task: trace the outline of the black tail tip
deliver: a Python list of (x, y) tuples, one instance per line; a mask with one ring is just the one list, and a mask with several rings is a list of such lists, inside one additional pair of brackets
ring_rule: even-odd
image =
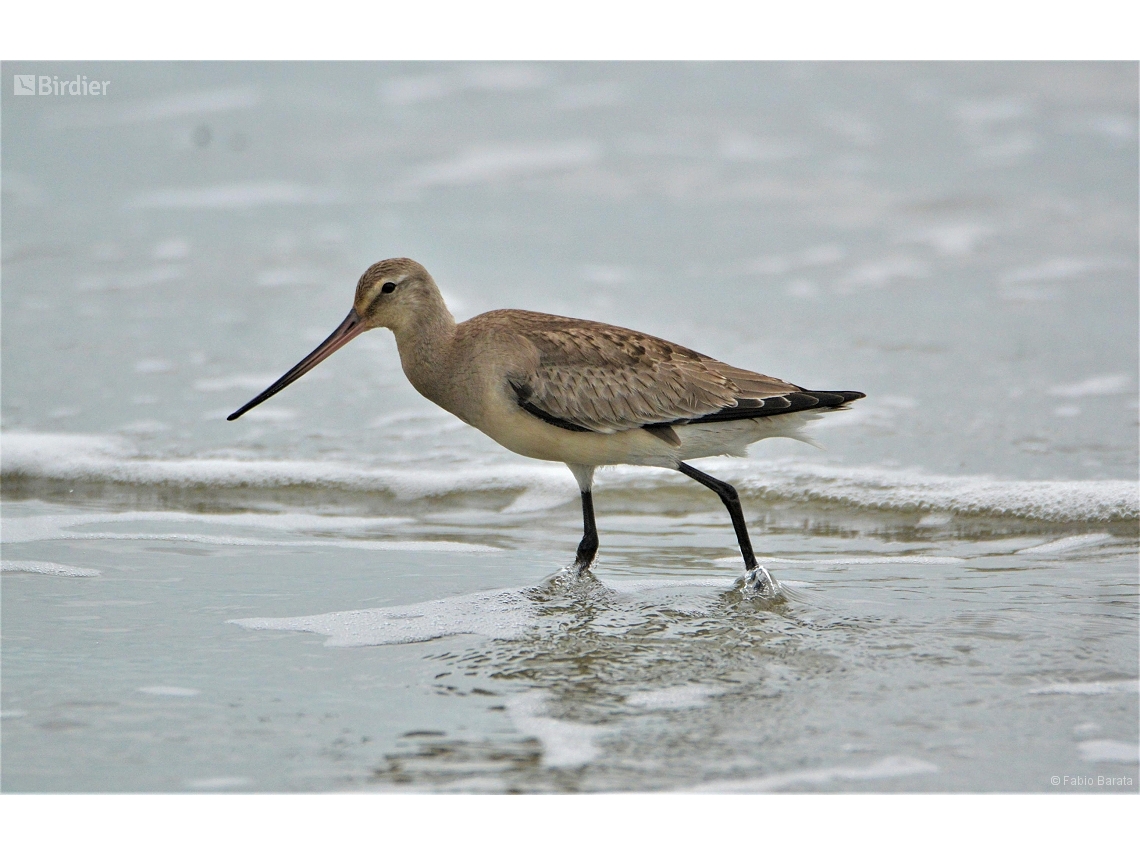
[(805, 390), (805, 395), (818, 399), (818, 403), (810, 408), (845, 408), (849, 403), (867, 397), (864, 393), (856, 391), (825, 391)]

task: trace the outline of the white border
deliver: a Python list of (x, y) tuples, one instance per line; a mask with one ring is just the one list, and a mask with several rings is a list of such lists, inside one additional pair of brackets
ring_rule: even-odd
[(645, 0), (584, 0), (540, 3), (533, 0), (405, 0), (362, 3), (339, 0), (297, 5), (209, 1), (175, 4), (52, 0), (7, 4), (0, 29), (0, 57), (13, 60), (118, 59), (322, 59), (326, 60), (471, 59), (1136, 59), (1140, 54), (1140, 5), (1114, 0), (1085, 0), (1081, 4), (1015, 0), (966, 0), (931, 2), (888, 0), (752, 0), (704, 0), (680, 4)]
[(585, 853), (671, 853), (778, 852), (1029, 853), (1127, 851), (1127, 840), (1135, 841), (1136, 795), (980, 796), (769, 795), (449, 796), (332, 794), (261, 796), (2, 796), (0, 806), (5, 850), (13, 852), (112, 851), (118, 853), (295, 853), (337, 855), (356, 852), (581, 855)]

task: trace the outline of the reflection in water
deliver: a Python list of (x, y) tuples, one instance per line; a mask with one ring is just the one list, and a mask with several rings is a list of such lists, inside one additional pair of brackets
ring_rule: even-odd
[(782, 687), (786, 682), (837, 668), (835, 657), (799, 647), (798, 636), (808, 626), (796, 617), (794, 588), (776, 603), (743, 597), (743, 579), (726, 591), (724, 579), (621, 579), (603, 583), (592, 572), (561, 572), (523, 594), (535, 605), (530, 629), (520, 637), (432, 657), (465, 677), (493, 686), (504, 699), (493, 706), (504, 711), (515, 734), (502, 742), (447, 739), (441, 734), (408, 741), (408, 748), (387, 755), (387, 766), (375, 770), (375, 780), (434, 789), (545, 791), (613, 789), (650, 789), (700, 783), (723, 772), (727, 755), (747, 756), (723, 738), (722, 720), (758, 721), (754, 744), (765, 743), (763, 718), (780, 715)]

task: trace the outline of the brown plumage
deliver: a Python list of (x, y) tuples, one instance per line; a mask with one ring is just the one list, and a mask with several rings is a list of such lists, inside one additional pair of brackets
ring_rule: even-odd
[(684, 460), (718, 454), (742, 454), (748, 444), (773, 435), (807, 440), (799, 431), (815, 411), (841, 408), (864, 395), (858, 392), (818, 392), (729, 365), (685, 347), (640, 332), (601, 323), (519, 310), (492, 311), (456, 325), (428, 271), (410, 259), (397, 258), (375, 263), (360, 277), (352, 310), (338, 329), (322, 344), (272, 386), (230, 416), (231, 420), (280, 391), (357, 335), (376, 326), (393, 330), (406, 376), (422, 394), (508, 448), (526, 456), (566, 462), (581, 487), (586, 534), (579, 546), (575, 567), (582, 570), (592, 562), (598, 545), (591, 498), (593, 472), (597, 466), (624, 463), (673, 468), (716, 491), (730, 512), (746, 567), (748, 591), (772, 595), (776, 585), (754, 559), (735, 489), (687, 465)]
[(704, 416), (738, 405), (741, 400), (761, 400), (801, 389), (780, 380), (733, 367), (692, 350), (646, 334), (596, 322), (515, 310), (500, 310), (472, 320), (512, 329), (530, 349), (529, 365), (510, 380), (529, 392), (524, 400), (560, 419), (591, 430), (607, 433)]

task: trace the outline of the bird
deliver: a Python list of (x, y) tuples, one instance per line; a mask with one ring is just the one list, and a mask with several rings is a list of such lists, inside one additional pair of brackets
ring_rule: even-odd
[(579, 574), (593, 566), (599, 546), (593, 503), (593, 478), (597, 467), (620, 464), (660, 467), (680, 472), (717, 494), (729, 513), (745, 568), (743, 589), (748, 596), (779, 597), (779, 586), (755, 557), (736, 488), (689, 465), (688, 460), (720, 455), (747, 456), (747, 446), (766, 437), (786, 437), (816, 444), (800, 431), (825, 411), (840, 410), (866, 395), (855, 391), (814, 391), (768, 376), (732, 366), (698, 352), (651, 335), (608, 324), (523, 310), (493, 310), (457, 324), (426, 267), (408, 258), (390, 258), (371, 265), (358, 279), (351, 311), (320, 345), (261, 393), (227, 417), (230, 422), (284, 389), (359, 335), (375, 328), (388, 328), (394, 335), (403, 372), (420, 394), (513, 452), (532, 458), (566, 463), (580, 488), (584, 532), (569, 570)]

